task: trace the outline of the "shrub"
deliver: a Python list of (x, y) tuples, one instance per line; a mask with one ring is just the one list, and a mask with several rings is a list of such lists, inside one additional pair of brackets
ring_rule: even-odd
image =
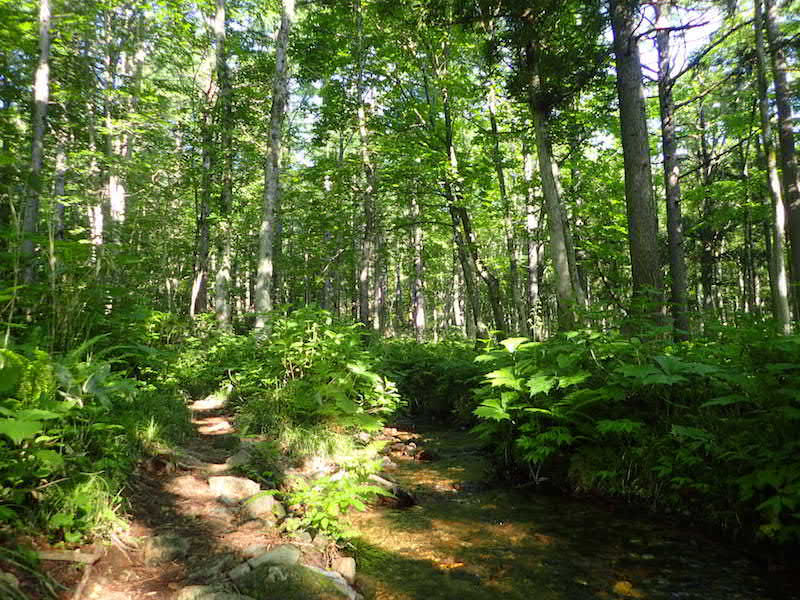
[(494, 445), (499, 460), (507, 466), (524, 465), (536, 476), (571, 480), (573, 487), (620, 495), (682, 510), (688, 509), (723, 526), (738, 527), (751, 520), (759, 533), (782, 541), (800, 538), (800, 520), (796, 512), (800, 499), (800, 442), (800, 338), (764, 338), (752, 333), (728, 340), (675, 345), (583, 330), (536, 343), (518, 337), (489, 348), (478, 360), (493, 366), (478, 394), (481, 403), (474, 413), (482, 420), (475, 431)]

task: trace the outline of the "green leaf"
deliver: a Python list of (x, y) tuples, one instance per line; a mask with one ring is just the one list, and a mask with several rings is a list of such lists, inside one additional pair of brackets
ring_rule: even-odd
[(522, 391), (522, 380), (516, 377), (512, 369), (508, 367), (487, 373), (486, 378), (493, 387), (497, 387), (506, 386), (518, 391)]
[(727, 406), (748, 402), (748, 398), (740, 394), (730, 394), (710, 400), (700, 405), (699, 408), (706, 408), (716, 406)]
[(490, 399), (485, 401), (472, 412), (477, 416), (485, 419), (489, 419), (497, 421), (508, 420), (512, 417), (507, 411), (500, 400), (494, 399)]
[(530, 339), (523, 337), (517, 337), (515, 338), (508, 338), (501, 341), (500, 344), (505, 347), (510, 354), (514, 354), (519, 347)]
[(532, 377), (526, 382), (529, 389), (530, 396), (534, 396), (540, 393), (548, 393), (558, 382), (557, 378), (551, 376), (540, 374)]
[(558, 380), (558, 387), (563, 389), (564, 388), (581, 383), (591, 377), (591, 373), (587, 371), (580, 371), (576, 373), (571, 375), (559, 377)]
[(4, 419), (0, 421), (0, 433), (9, 437), (14, 443), (18, 445), (24, 440), (33, 438), (42, 431), (42, 423), (35, 421), (29, 421), (18, 419)]
[(597, 430), (602, 434), (613, 433), (634, 433), (642, 429), (643, 423), (626, 419), (605, 419), (597, 422), (596, 425)]

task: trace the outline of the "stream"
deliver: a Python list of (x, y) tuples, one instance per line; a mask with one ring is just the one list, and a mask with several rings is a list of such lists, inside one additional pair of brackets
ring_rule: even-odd
[(639, 515), (625, 506), (535, 494), (533, 488), (509, 489), (491, 488), (481, 483), (487, 476), (489, 464), (467, 432), (427, 430), (419, 432), (414, 440), (438, 459), (423, 462), (395, 452), (388, 455), (398, 466), (388, 473), (404, 488), (413, 492), (420, 503), (407, 509), (380, 508), (356, 515), (353, 520), (360, 536), (352, 542), (359, 567), (359, 584), (366, 597), (381, 600), (463, 600), (501, 598), (508, 600), (564, 600), (636, 598), (658, 600), (799, 600), (798, 581), (786, 573), (772, 574), (757, 566), (743, 550), (731, 543), (724, 544), (653, 515)]

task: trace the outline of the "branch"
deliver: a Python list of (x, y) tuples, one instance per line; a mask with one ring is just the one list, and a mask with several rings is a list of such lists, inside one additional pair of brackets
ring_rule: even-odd
[(673, 85), (677, 80), (690, 70), (696, 67), (710, 52), (743, 26), (752, 24), (753, 20), (750, 19), (737, 25), (715, 40), (711, 43), (698, 54), (693, 57), (682, 70), (672, 77), (670, 79), (669, 85)]
[[(749, 142), (752, 137), (758, 135), (759, 131), (754, 131), (749, 134), (728, 148), (713, 156), (708, 161), (708, 166), (713, 167), (718, 160), (737, 149), (744, 144)], [(690, 175), (695, 173), (705, 166), (702, 162), (698, 166), (684, 173), (680, 173), (679, 180)]]

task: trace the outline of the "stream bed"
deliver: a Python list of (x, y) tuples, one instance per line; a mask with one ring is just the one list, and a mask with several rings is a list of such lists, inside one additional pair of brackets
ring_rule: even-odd
[(654, 515), (642, 515), (622, 505), (536, 494), (532, 487), (517, 489), (492, 488), (480, 483), (487, 478), (489, 464), (467, 432), (419, 431), (418, 442), (437, 459), (425, 462), (393, 454), (389, 455), (398, 467), (389, 473), (402, 487), (414, 493), (420, 503), (407, 509), (378, 508), (355, 516), (354, 524), (360, 534), (353, 543), (359, 567), (359, 584), (368, 600), (462, 600), (502, 598), (506, 600), (563, 600), (639, 598), (657, 600), (800, 600), (796, 574), (769, 573), (737, 546), (719, 542)]

